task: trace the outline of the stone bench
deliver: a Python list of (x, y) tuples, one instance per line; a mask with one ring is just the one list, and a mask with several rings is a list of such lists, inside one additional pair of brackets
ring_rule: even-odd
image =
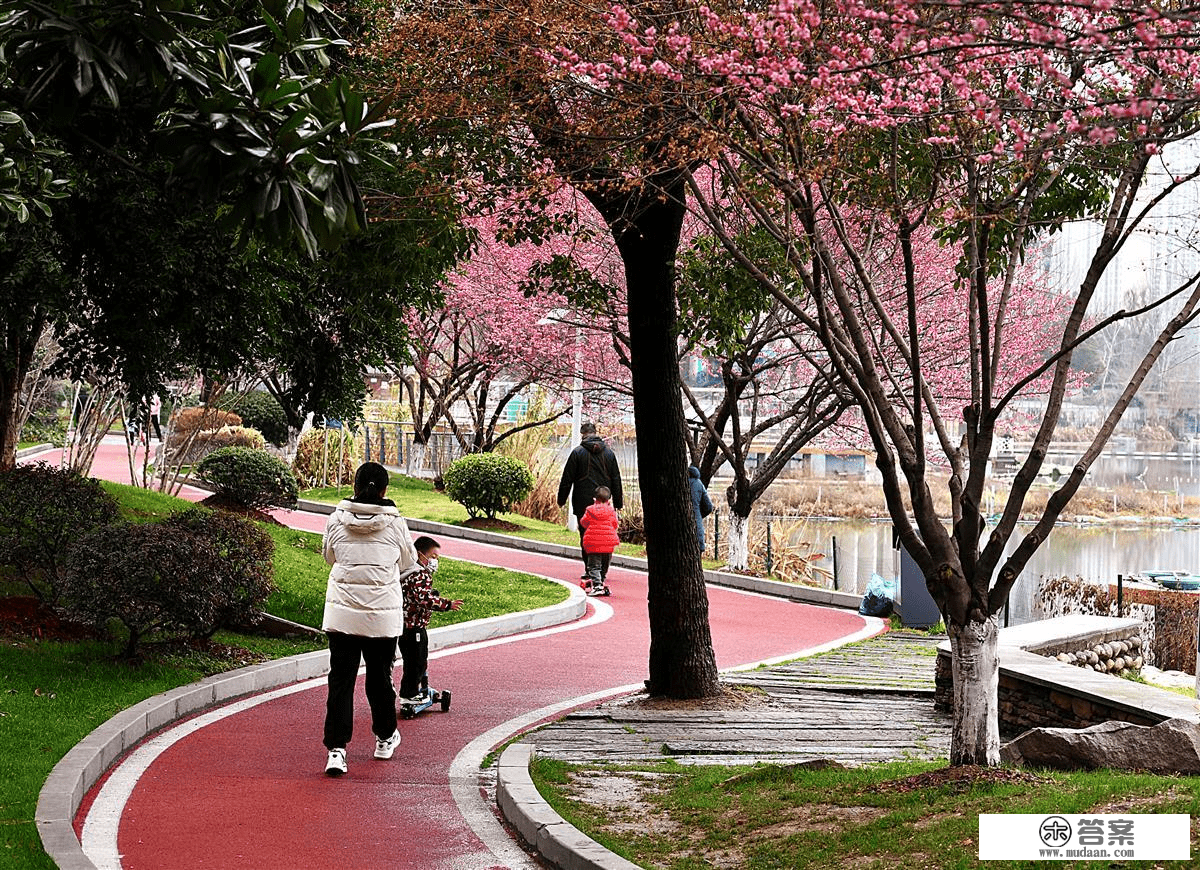
[[(999, 631), (999, 712), (1001, 732), (1012, 735), (1034, 727), (1084, 728), (1114, 720), (1151, 726), (1177, 717), (1200, 723), (1200, 707), (1196, 700), (1163, 689), (1060, 661), (1055, 656), (1125, 640), (1136, 635), (1140, 620), (1080, 615), (1070, 615), (1007, 628)], [(939, 645), (936, 672), (935, 706), (946, 711), (952, 707), (952, 683), (949, 640)]]

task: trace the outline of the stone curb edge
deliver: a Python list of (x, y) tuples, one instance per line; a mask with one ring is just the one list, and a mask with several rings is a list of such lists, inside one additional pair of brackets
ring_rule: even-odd
[[(85, 855), (74, 829), (74, 819), (85, 794), (114, 763), (145, 736), (204, 709), (240, 697), (323, 676), (327, 672), (328, 652), (322, 650), (293, 656), (224, 673), (153, 696), (121, 712), (97, 727), (73, 748), (54, 767), (40, 791), (34, 819), (44, 849), (60, 870), (95, 870), (95, 864)], [(569, 599), (556, 605), (433, 629), (429, 633), (431, 651), (568, 623), (586, 614), (587, 599), (581, 588), (555, 579), (569, 590)]]
[(530, 776), (529, 768), (534, 756), (534, 746), (520, 743), (508, 746), (499, 757), (497, 779), (497, 802), (503, 815), (542, 858), (559, 870), (641, 870), (638, 866), (592, 840), (556, 813), (538, 792)]
[[(706, 583), (812, 604), (857, 610), (861, 602), (861, 595), (809, 587), (747, 575), (705, 570)], [(577, 558), (581, 554), (577, 547), (524, 538), (483, 530), (406, 517), (406, 521), (411, 531), (462, 539), (560, 557)], [(646, 559), (613, 553), (611, 564), (645, 572), (647, 568)], [(301, 500), (297, 508), (306, 512), (328, 514), (333, 513), (334, 505), (327, 503)]]
[(54, 449), (54, 444), (43, 443), (19, 449), (14, 453), (17, 460)]

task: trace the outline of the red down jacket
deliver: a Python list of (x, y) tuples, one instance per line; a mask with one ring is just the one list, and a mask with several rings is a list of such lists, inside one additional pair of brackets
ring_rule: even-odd
[(580, 525), (585, 529), (582, 541), (584, 551), (588, 553), (612, 553), (620, 541), (617, 533), (618, 519), (611, 502), (600, 502), (590, 505), (580, 519)]

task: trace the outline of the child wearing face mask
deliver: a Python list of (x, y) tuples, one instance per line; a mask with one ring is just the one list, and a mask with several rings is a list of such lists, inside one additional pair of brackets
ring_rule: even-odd
[(440, 544), (428, 536), (420, 536), (414, 542), (418, 563), (401, 576), (404, 605), (404, 630), (398, 641), (398, 648), (403, 664), (399, 693), (401, 703), (419, 704), (424, 700), (421, 682), (426, 673), (428, 660), (428, 638), (427, 629), (432, 611), (459, 610), (464, 601), (442, 598), (432, 586), (433, 574), (437, 569)]

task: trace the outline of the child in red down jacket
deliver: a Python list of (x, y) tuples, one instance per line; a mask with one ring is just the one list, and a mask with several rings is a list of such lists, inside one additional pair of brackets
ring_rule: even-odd
[(594, 500), (580, 519), (580, 526), (584, 529), (582, 544), (586, 557), (586, 582), (591, 594), (607, 594), (606, 580), (612, 553), (619, 543), (617, 515), (611, 503), (611, 492), (608, 487), (600, 486), (594, 491)]

